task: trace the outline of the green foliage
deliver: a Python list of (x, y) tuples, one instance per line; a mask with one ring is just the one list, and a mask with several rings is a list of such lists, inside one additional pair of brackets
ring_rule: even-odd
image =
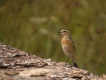
[[(76, 47), (76, 54), (77, 62), (80, 68), (86, 69), (94, 73), (100, 74), (102, 73), (106, 73), (105, 70), (106, 64), (105, 66), (106, 55), (105, 57), (106, 49), (106, 26), (106, 1), (104, 0), (66, 0), (68, 1), (62, 0), (34, 0), (1, 0), (0, 3), (0, 40), (5, 43), (13, 46), (25, 51), (36, 55), (45, 58), (51, 58), (56, 61), (66, 61), (67, 58), (63, 52), (61, 48), (60, 42), (61, 36), (58, 32), (58, 31), (62, 29), (66, 29), (70, 31), (74, 42)], [(68, 63), (71, 63), (71, 59), (70, 62)]]

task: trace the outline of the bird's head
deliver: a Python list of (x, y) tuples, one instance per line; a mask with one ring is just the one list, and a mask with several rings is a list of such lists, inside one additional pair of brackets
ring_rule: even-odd
[(69, 36), (70, 34), (71, 33), (67, 30), (60, 30), (59, 33), (63, 36)]

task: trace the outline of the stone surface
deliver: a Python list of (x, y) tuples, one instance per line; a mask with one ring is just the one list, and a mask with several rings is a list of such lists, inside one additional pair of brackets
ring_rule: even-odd
[(72, 65), (66, 64), (64, 63), (66, 62), (58, 62), (58, 63), (54, 61), (53, 61), (50, 59), (45, 59), (35, 56), (37, 55), (32, 55), (23, 51), (18, 50), (20, 49), (13, 48), (10, 46), (6, 45), (1, 42), (0, 43), (0, 80), (106, 80), (106, 76), (105, 74), (99, 75), (101, 76), (94, 75), (94, 74), (89, 72), (89, 71), (76, 68), (71, 66)]

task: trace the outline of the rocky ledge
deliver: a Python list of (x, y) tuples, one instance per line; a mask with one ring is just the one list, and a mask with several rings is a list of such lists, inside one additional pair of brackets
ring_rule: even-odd
[(64, 63), (66, 62), (57, 62), (53, 61), (50, 59), (45, 59), (35, 56), (37, 55), (32, 55), (23, 51), (21, 51), (18, 49), (10, 47), (12, 46), (6, 45), (4, 43), (0, 42), (0, 80), (106, 80), (106, 76), (105, 74), (99, 75), (99, 76), (89, 72), (89, 71), (73, 67), (71, 65), (67, 64)]

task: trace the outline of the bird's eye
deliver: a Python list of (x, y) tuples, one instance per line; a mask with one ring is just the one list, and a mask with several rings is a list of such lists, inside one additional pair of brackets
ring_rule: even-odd
[(62, 31), (65, 32), (67, 31)]

